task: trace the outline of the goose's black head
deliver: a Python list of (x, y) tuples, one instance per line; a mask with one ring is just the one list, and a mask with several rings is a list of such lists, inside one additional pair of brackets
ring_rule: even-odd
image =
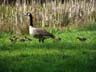
[(25, 15), (25, 16), (29, 16), (30, 18), (30, 25), (33, 26), (33, 17), (31, 13), (29, 12), (28, 11)]
[(33, 15), (29, 12), (28, 12), (24, 15), (27, 16), (31, 16)]

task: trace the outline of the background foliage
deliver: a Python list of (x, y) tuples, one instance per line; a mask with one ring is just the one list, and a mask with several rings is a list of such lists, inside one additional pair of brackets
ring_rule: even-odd
[(28, 18), (23, 15), (27, 12), (31, 12), (33, 14), (34, 18), (34, 25), (37, 26), (53, 28), (57, 28), (61, 30), (67, 27), (72, 27), (70, 28), (77, 27), (82, 27), (87, 25), (88, 27), (88, 24), (93, 24), (91, 25), (95, 24), (96, 20), (96, 3), (95, 5), (96, 1), (94, 0), (1, 0), (0, 3), (1, 3), (0, 6), (0, 32), (6, 32), (19, 33), (23, 33), (28, 32), (28, 28), (29, 22)]

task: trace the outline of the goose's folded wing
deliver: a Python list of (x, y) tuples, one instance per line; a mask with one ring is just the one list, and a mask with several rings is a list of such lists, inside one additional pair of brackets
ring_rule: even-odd
[(54, 35), (53, 35), (47, 31), (43, 29), (39, 28), (38, 27), (35, 31), (35, 32), (37, 35), (41, 35), (46, 37), (47, 36), (54, 37)]
[(41, 34), (46, 35), (51, 34), (45, 30), (40, 28), (36, 28), (34, 32), (37, 34)]

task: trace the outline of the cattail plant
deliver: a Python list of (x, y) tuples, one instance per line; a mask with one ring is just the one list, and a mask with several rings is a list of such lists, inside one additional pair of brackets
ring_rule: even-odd
[(96, 3), (95, 5), (96, 1), (94, 0), (16, 0), (12, 1), (8, 0), (3, 0), (5, 1), (0, 1), (0, 17), (1, 15), (0, 20), (0, 31), (6, 31), (16, 33), (21, 33), (25, 32), (24, 33), (28, 31), (28, 19), (24, 17), (24, 13), (29, 12), (31, 12), (33, 14), (34, 18), (34, 25), (36, 26), (40, 26), (44, 28), (44, 27), (59, 28), (70, 26), (70, 27), (73, 26), (75, 27), (82, 26), (86, 25), (91, 22), (96, 22)]

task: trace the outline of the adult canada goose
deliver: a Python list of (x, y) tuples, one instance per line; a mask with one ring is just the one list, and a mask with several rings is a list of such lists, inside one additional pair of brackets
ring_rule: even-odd
[(30, 20), (29, 33), (31, 35), (35, 38), (36, 38), (40, 41), (38, 42), (45, 42), (43, 41), (47, 38), (51, 38), (60, 40), (61, 39), (54, 36), (54, 35), (41, 28), (34, 27), (33, 24), (33, 17), (31, 13), (27, 13), (24, 15), (29, 16)]

